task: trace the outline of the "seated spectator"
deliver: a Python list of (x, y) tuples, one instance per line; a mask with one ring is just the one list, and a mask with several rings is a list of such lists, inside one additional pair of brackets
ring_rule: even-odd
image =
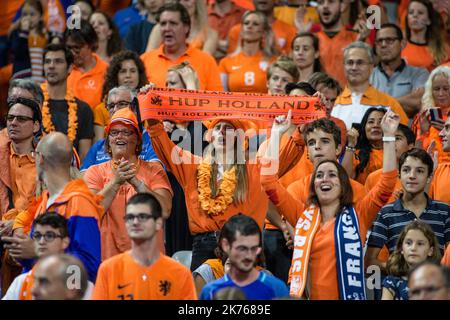
[(422, 109), (416, 118), (412, 126), (417, 135), (417, 139), (421, 147), (427, 150), (434, 141), (434, 148), (438, 153), (439, 159), (439, 163), (441, 163), (450, 161), (450, 154), (443, 150), (443, 143), (438, 133), (443, 129), (444, 123), (447, 119), (448, 115), (447, 114), (450, 109), (450, 67), (438, 67), (432, 71), (425, 85), (425, 91), (422, 100)]
[(129, 26), (127, 31), (122, 37), (124, 40), (124, 44), (125, 48), (138, 54), (139, 55), (143, 54), (146, 50), (148, 43), (149, 37), (153, 29), (157, 22), (156, 16), (159, 10), (162, 6), (164, 4), (164, 0), (142, 1), (141, 2), (141, 6), (146, 15), (141, 19), (137, 22)]
[(171, 258), (166, 256), (160, 252), (158, 235), (162, 232), (164, 223), (163, 210), (157, 198), (150, 193), (137, 193), (127, 201), (125, 215), (121, 215), (127, 234), (131, 240), (131, 249), (108, 259), (101, 264), (93, 294), (93, 300), (197, 300), (193, 279), (190, 270)]
[[(60, 254), (46, 257), (37, 263), (33, 277), (34, 284), (32, 288), (32, 294), (33, 300), (81, 300), (85, 296), (88, 285), (88, 275), (84, 266), (78, 258), (67, 254)], [(68, 286), (73, 276), (73, 271), (76, 270), (78, 274), (78, 285), (74, 286)]]
[(386, 113), (386, 109), (373, 107), (367, 110), (361, 122), (361, 125), (359, 129), (352, 128), (348, 133), (348, 140), (346, 149), (342, 164), (346, 170), (349, 176), (364, 185), (368, 175), (382, 167), (383, 159), (383, 133), (381, 127), (381, 120)]
[[(207, 9), (205, 1), (186, 0), (180, 2), (186, 9), (190, 18), (190, 29), (189, 36), (187, 39), (188, 44), (213, 56), (217, 48), (218, 42), (218, 33), (208, 25)], [(146, 51), (150, 51), (156, 49), (161, 45), (163, 36), (161, 34), (161, 24), (157, 24), (153, 29), (150, 35)]]
[(450, 241), (450, 223), (449, 214), (450, 206), (445, 203), (434, 200), (425, 193), (425, 189), (431, 180), (433, 169), (433, 160), (424, 150), (415, 148), (402, 154), (400, 158), (399, 167), (399, 172), (402, 188), (402, 194), (396, 201), (383, 207), (378, 214), (374, 223), (368, 240), (367, 265), (379, 265), (383, 271), (387, 265), (377, 259), (378, 255), (381, 249), (386, 245), (391, 255), (395, 249), (396, 241), (403, 228), (412, 221), (419, 219), (429, 224), (434, 232), (438, 240), (440, 254), (443, 254), (445, 247)]
[(439, 266), (438, 264), (427, 261), (415, 267), (409, 274), (408, 278), (409, 300), (450, 300), (450, 270), (445, 266)]
[(96, 32), (87, 21), (81, 19), (80, 28), (67, 29), (65, 33), (65, 44), (69, 50), (71, 50), (74, 57), (74, 66), (68, 78), (68, 88), (74, 92), (75, 97), (88, 103), (93, 110), (101, 101), (101, 92), (108, 64), (105, 62), (95, 53), (98, 47), (98, 38)]
[[(136, 115), (136, 106), (132, 102), (135, 97), (135, 93), (129, 87), (123, 86), (112, 88), (109, 92), (107, 102), (108, 114), (111, 118), (115, 112), (124, 108), (130, 108)], [(111, 160), (111, 158), (105, 146), (105, 138), (102, 138), (95, 143), (89, 150), (82, 163), (80, 171), (83, 172), (93, 165), (99, 164)], [(151, 141), (147, 131), (144, 129), (142, 137), (142, 150), (139, 156), (140, 159), (144, 161), (158, 161), (158, 160), (151, 144)], [(108, 120), (108, 126), (110, 121)]]
[(230, 269), (223, 277), (215, 281), (208, 283), (202, 290), (200, 300), (212, 300), (218, 291), (224, 288), (233, 287), (239, 288), (248, 300), (269, 300), (288, 296), (288, 290), (285, 284), (277, 278), (258, 271), (255, 267), (258, 256), (262, 250), (262, 246), (261, 231), (256, 221), (245, 215), (239, 214), (230, 218), (224, 225), (221, 231), (221, 240), (220, 245), (222, 249), (228, 256), (231, 262)]
[(415, 220), (404, 227), (403, 231), (399, 235), (395, 249), (388, 259), (386, 267), (388, 276), (383, 280), (382, 289), (382, 300), (408, 300), (407, 275), (414, 267), (425, 261), (430, 261), (435, 263), (439, 263), (441, 255), (438, 249), (439, 244), (433, 231), (428, 224), (419, 220)]
[(219, 70), (213, 57), (207, 53), (200, 50), (187, 43), (187, 39), (190, 33), (191, 23), (190, 17), (188, 12), (184, 6), (178, 3), (171, 3), (163, 6), (158, 17), (158, 22), (161, 26), (160, 30), (162, 41), (161, 46), (157, 49), (144, 53), (141, 57), (144, 63), (149, 82), (153, 83), (158, 87), (164, 87), (166, 82), (167, 70), (172, 66), (188, 61), (197, 73), (199, 80), (201, 90), (222, 91), (222, 86), (219, 74)]
[(397, 99), (410, 119), (411, 119), (420, 111), (421, 105), (421, 99), (424, 92), (424, 86), (429, 74), (427, 69), (410, 66), (401, 57), (401, 51), (406, 45), (401, 29), (396, 24), (384, 24), (376, 32), (376, 38), (375, 45), (376, 53), (380, 60), (379, 64), (374, 68), (370, 77), (370, 82), (376, 89)]
[(307, 82), (310, 77), (313, 73), (322, 71), (322, 69), (319, 57), (320, 57), (319, 48), (319, 41), (316, 35), (306, 32), (295, 35), (297, 36), (293, 40), (291, 48), (292, 50), (292, 55), (300, 74), (299, 81), (303, 82)]
[(345, 122), (347, 130), (351, 129), (353, 124), (359, 125), (364, 115), (369, 108), (374, 107), (381, 107), (392, 110), (400, 116), (401, 123), (407, 125), (408, 123), (408, 118), (400, 104), (393, 98), (375, 89), (369, 82), (370, 75), (373, 68), (374, 58), (371, 47), (362, 42), (354, 42), (344, 49), (344, 55), (345, 74), (348, 84), (340, 96), (338, 97), (331, 113), (332, 116), (339, 118)]
[[(102, 261), (117, 254), (125, 252), (132, 247), (122, 220), (127, 200), (136, 193), (146, 192), (151, 194), (161, 203), (163, 219), (168, 219), (173, 195), (167, 177), (161, 164), (154, 162), (140, 161), (138, 157), (142, 147), (142, 134), (135, 115), (129, 108), (124, 108), (115, 112), (112, 117), (111, 122), (105, 130), (106, 134), (105, 146), (112, 160), (89, 167), (84, 174), (84, 179), (90, 190), (103, 197), (102, 204), (105, 212), (100, 218), (100, 227), (102, 238)], [(163, 234), (161, 230), (158, 235), (158, 243), (160, 250), (164, 252)]]
[[(70, 244), (69, 232), (66, 219), (57, 213), (47, 212), (40, 216), (34, 221), (33, 230), (33, 237), (35, 250), (37, 259), (41, 259), (54, 254), (63, 254)], [(2, 299), (5, 300), (31, 300), (32, 298), (31, 290), (33, 285), (35, 267), (31, 271), (22, 274), (15, 278), (14, 281), (6, 294)], [(92, 292), (93, 285), (90, 281), (89, 283), (83, 299), (88, 300)]]
[(405, 30), (407, 43), (406, 47), (402, 50), (402, 56), (409, 65), (425, 68), (431, 72), (434, 68), (447, 61), (450, 57), (450, 48), (447, 43), (442, 20), (438, 12), (434, 9), (430, 0), (412, 0), (409, 3), (405, 20)]
[(105, 62), (109, 64), (114, 54), (118, 53), (122, 48), (122, 41), (119, 35), (117, 27), (109, 16), (105, 12), (97, 10), (90, 15), (89, 22), (94, 29), (97, 35), (98, 39), (98, 46), (96, 50), (96, 54)]
[(272, 31), (267, 19), (261, 12), (255, 11), (247, 11), (242, 18), (242, 26), (238, 44), (236, 51), (220, 61), (219, 65), (221, 81), (225, 91), (236, 92), (258, 92), (263, 93), (267, 92), (266, 73), (269, 66), (275, 59), (277, 52), (274, 45), (274, 40)]
[(125, 50), (116, 54), (113, 58), (107, 70), (102, 90), (102, 102), (94, 108), (94, 130), (95, 134), (94, 143), (104, 137), (104, 128), (109, 124), (111, 115), (106, 106), (105, 101), (111, 89), (122, 86), (126, 86), (133, 90), (138, 90), (148, 83), (143, 62), (135, 52)]

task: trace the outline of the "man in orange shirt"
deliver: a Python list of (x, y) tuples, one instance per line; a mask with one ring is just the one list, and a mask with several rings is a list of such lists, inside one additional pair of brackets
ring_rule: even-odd
[(408, 118), (401, 105), (393, 98), (377, 90), (368, 82), (373, 69), (374, 58), (372, 48), (364, 42), (356, 41), (347, 46), (344, 51), (344, 58), (345, 72), (348, 84), (341, 95), (337, 98), (336, 103), (332, 110), (331, 115), (344, 121), (348, 131), (351, 129), (353, 124), (359, 125), (364, 115), (369, 108), (374, 107), (378, 107), (390, 109), (400, 116), (400, 120), (402, 124), (408, 125)]
[[(254, 5), (256, 10), (262, 12), (267, 18), (269, 23), (272, 27), (272, 29), (275, 35), (276, 43), (277, 48), (281, 51), (287, 53), (290, 51), (292, 41), (296, 34), (296, 29), (292, 26), (282, 21), (275, 18), (274, 14), (275, 0), (253, 0)], [(241, 24), (237, 24), (229, 31), (228, 38), (229, 40), (228, 53), (234, 52), (237, 47), (241, 30)]]
[(74, 66), (68, 78), (68, 88), (71, 89), (76, 97), (81, 100), (87, 102), (92, 109), (101, 103), (101, 96), (104, 79), (108, 66), (99, 56), (95, 54), (98, 44), (98, 38), (96, 33), (92, 26), (87, 21), (81, 20), (80, 28), (67, 29), (65, 35), (65, 45), (71, 50), (74, 57)]
[[(33, 155), (36, 146), (35, 135), (40, 131), (41, 121), (41, 114), (39, 104), (32, 100), (18, 97), (9, 100), (9, 110), (6, 117), (7, 121), (7, 127), (0, 132), (0, 237), (11, 235), (12, 228), (15, 218), (20, 211), (26, 209), (34, 198), (36, 182), (36, 177), (35, 160)], [(19, 274), (21, 269), (11, 258), (7, 251), (0, 253), (1, 259), (1, 286), (2, 292), (6, 292), (13, 278)], [(2, 243), (0, 240), (0, 247)]]
[(163, 228), (163, 222), (161, 206), (156, 198), (150, 194), (144, 193), (138, 193), (129, 199), (124, 217), (127, 232), (132, 242), (131, 250), (117, 255), (103, 262), (100, 267), (93, 294), (93, 300), (193, 300), (197, 299), (193, 278), (189, 269), (172, 259), (160, 253), (156, 234)]
[(321, 27), (322, 30), (317, 33), (317, 37), (319, 38), (319, 48), (321, 60), (321, 64), (328, 75), (334, 78), (343, 86), (346, 84), (346, 80), (343, 67), (343, 49), (352, 42), (357, 40), (364, 41), (368, 34), (367, 29), (363, 30), (359, 33), (346, 29), (342, 21), (341, 17), (346, 5), (344, 0), (318, 0), (317, 10), (318, 10)]
[(158, 87), (165, 87), (167, 71), (172, 66), (188, 61), (197, 73), (199, 80), (201, 90), (219, 91), (223, 90), (219, 74), (219, 70), (214, 58), (210, 55), (202, 51), (191, 46), (186, 42), (190, 31), (190, 19), (189, 14), (184, 6), (178, 3), (165, 4), (160, 10), (160, 14), (157, 20), (160, 25), (162, 42), (161, 46), (157, 49), (145, 53), (140, 57), (144, 63), (149, 82), (153, 83)]

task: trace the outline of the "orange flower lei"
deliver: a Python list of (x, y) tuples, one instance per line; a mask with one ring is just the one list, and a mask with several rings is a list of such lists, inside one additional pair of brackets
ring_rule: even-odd
[[(77, 111), (78, 107), (76, 103), (75, 98), (72, 93), (68, 88), (65, 98), (68, 104), (68, 126), (67, 135), (71, 142), (75, 141), (78, 126)], [(47, 83), (43, 83), (42, 88), (44, 97), (44, 101), (42, 109), (42, 121), (45, 131), (48, 133), (56, 131), (56, 130), (52, 122), (49, 106), (49, 96), (47, 88)]]
[(213, 200), (211, 197), (211, 192), (210, 183), (212, 167), (208, 161), (203, 161), (198, 167), (198, 175), (197, 173), (198, 183), (199, 199), (202, 209), (206, 211), (210, 215), (217, 215), (222, 214), (233, 201), (233, 196), (237, 183), (235, 167), (224, 172), (223, 179), (220, 185), (218, 194)]

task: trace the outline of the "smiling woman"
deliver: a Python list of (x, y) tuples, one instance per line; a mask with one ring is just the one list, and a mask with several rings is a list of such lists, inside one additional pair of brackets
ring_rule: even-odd
[[(115, 112), (110, 123), (106, 129), (107, 137), (105, 143), (106, 148), (111, 157), (110, 161), (89, 167), (85, 172), (84, 179), (91, 190), (103, 196), (102, 204), (106, 210), (105, 214), (100, 220), (100, 226), (102, 233), (102, 260), (106, 259), (131, 248), (131, 243), (125, 228), (123, 214), (128, 198), (139, 192), (146, 192), (154, 195), (161, 204), (164, 219), (169, 216), (171, 207), (172, 193), (169, 182), (162, 166), (156, 162), (141, 161), (138, 157), (141, 151), (142, 137), (135, 114), (128, 108), (124, 108)], [(160, 251), (164, 253), (163, 231), (158, 233), (158, 244)]]

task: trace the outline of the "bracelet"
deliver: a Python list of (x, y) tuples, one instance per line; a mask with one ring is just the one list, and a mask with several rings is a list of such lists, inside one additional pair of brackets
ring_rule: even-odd
[(356, 152), (356, 148), (355, 147), (345, 146), (345, 150), (348, 151), (352, 152)]
[(396, 140), (395, 136), (383, 136), (382, 141), (385, 142), (395, 142)]

